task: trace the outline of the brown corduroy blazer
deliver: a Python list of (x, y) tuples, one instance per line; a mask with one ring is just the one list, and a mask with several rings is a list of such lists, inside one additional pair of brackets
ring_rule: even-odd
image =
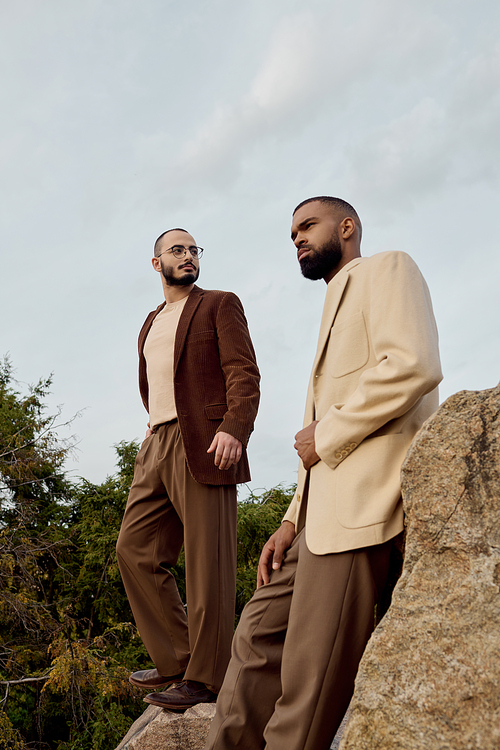
[[(188, 466), (193, 478), (202, 484), (225, 485), (250, 481), (250, 474), (246, 449), (258, 409), (260, 376), (242, 304), (234, 293), (215, 290), (204, 290), (195, 286), (187, 299), (179, 320), (174, 347), (174, 389), (176, 408)], [(222, 471), (215, 466), (213, 453), (206, 453), (217, 431), (226, 432), (242, 442), (243, 452), (240, 461), (228, 470)], [(146, 338), (155, 317), (166, 306), (164, 301), (147, 318), (139, 334), (139, 389), (145, 407), (149, 413), (146, 363), (143, 351)]]

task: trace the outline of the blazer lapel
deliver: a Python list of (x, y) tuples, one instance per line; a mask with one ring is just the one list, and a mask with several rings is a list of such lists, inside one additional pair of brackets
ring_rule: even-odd
[(321, 321), (316, 354), (312, 369), (314, 374), (328, 341), (330, 333), (332, 327), (349, 277), (348, 273), (339, 273), (328, 285), (327, 292)]
[(349, 279), (349, 270), (359, 263), (363, 259), (357, 258), (345, 266), (331, 281), (328, 285), (325, 300), (319, 334), (316, 355), (313, 364), (307, 392), (304, 427), (311, 423), (315, 418), (315, 402), (314, 391), (317, 369), (329, 340), (330, 333), (346, 287)]
[(180, 317), (175, 338), (174, 353), (174, 374), (176, 372), (185, 343), (186, 338), (192, 318), (204, 295), (204, 291), (195, 285), (188, 298)]

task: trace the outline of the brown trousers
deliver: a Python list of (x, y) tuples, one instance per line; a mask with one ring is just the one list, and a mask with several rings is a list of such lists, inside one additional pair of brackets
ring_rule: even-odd
[[(201, 681), (217, 692), (222, 682), (230, 655), (230, 646), (234, 628), (236, 572), (236, 485), (216, 486), (200, 484), (193, 479), (188, 469), (178, 423), (174, 421), (160, 426), (154, 434), (145, 440), (136, 458), (134, 476), (117, 544), (117, 554), (121, 575), (139, 632), (146, 648), (159, 673), (168, 677), (185, 671), (185, 679)], [(185, 553), (187, 616), (170, 569), (176, 563), (183, 543)]]
[(232, 656), (217, 703), (217, 712), (211, 727), (205, 750), (322, 750), (328, 750), (349, 703), (359, 662), (374, 625), (374, 606), (387, 578), (392, 541), (378, 546), (338, 554), (314, 555), (308, 550), (303, 530), (297, 536), (287, 554), (281, 570), (273, 572), (270, 583), (258, 589), (244, 611), (233, 640)]

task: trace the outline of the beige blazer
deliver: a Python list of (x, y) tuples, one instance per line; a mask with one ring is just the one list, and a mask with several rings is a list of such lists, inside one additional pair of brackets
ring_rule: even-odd
[[(386, 252), (367, 258), (357, 258), (344, 267), (328, 285), (317, 349), (308, 389), (304, 425), (319, 419), (315, 434), (316, 450), (321, 460), (310, 469), (305, 522), (307, 546), (315, 555), (337, 552), (383, 543), (403, 529), (403, 516), (400, 492), (400, 467), (415, 433), (438, 406), (438, 384), (442, 378), (438, 348), (438, 335), (427, 285), (415, 263), (406, 253)], [(307, 474), (300, 461), (297, 490), (284, 518), (300, 529), (304, 520), (300, 510)]]

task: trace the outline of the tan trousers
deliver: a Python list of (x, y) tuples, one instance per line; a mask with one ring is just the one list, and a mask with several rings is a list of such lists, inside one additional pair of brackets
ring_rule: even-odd
[(217, 703), (217, 713), (211, 727), (205, 750), (261, 750), (328, 750), (349, 703), (359, 662), (374, 625), (374, 606), (387, 578), (391, 542), (350, 552), (317, 556), (308, 551), (303, 530), (297, 536), (287, 554), (281, 570), (273, 572), (270, 584), (260, 587), (244, 610), (233, 640), (232, 657)]
[[(145, 440), (136, 458), (134, 477), (117, 544), (118, 564), (139, 632), (146, 648), (159, 673), (168, 677), (185, 671), (185, 679), (201, 681), (217, 692), (221, 685), (230, 655), (230, 646), (234, 628), (236, 573), (236, 487), (203, 485), (195, 481), (187, 468), (180, 430), (176, 421), (159, 427), (156, 433)], [(187, 616), (170, 569), (176, 563), (183, 543), (185, 552)]]

